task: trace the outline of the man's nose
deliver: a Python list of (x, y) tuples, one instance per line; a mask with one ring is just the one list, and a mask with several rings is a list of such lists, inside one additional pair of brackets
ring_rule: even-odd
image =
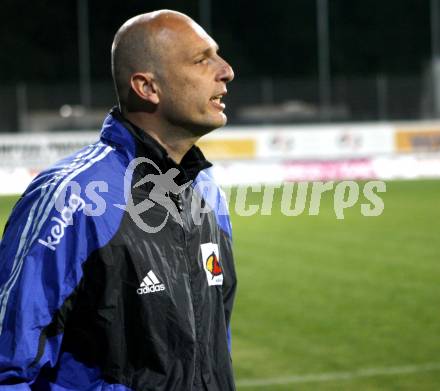
[(232, 68), (225, 60), (221, 59), (221, 63), (220, 68), (217, 75), (217, 80), (220, 81), (227, 83), (233, 80), (234, 78), (234, 72)]

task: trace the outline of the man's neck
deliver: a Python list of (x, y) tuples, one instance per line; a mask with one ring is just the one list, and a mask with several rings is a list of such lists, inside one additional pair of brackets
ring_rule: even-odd
[(194, 136), (189, 132), (183, 129), (178, 129), (159, 123), (153, 119), (146, 119), (144, 113), (130, 112), (123, 112), (124, 117), (147, 133), (164, 147), (170, 158), (174, 160), (178, 164), (180, 164), (181, 160), (191, 147), (195, 144), (199, 137)]

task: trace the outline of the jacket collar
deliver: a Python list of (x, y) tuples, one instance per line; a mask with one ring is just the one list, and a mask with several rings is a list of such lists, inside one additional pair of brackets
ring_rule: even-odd
[[(213, 166), (210, 162), (206, 160), (201, 150), (195, 145), (185, 154), (180, 164), (178, 164), (170, 158), (165, 148), (146, 132), (125, 118), (117, 107), (114, 107), (105, 121), (102, 133), (102, 137), (109, 139), (124, 147), (127, 145), (126, 135), (120, 133), (124, 130), (128, 131), (135, 141), (135, 151), (133, 151), (134, 157), (147, 157), (156, 163), (162, 172), (165, 172), (171, 168), (177, 168), (180, 172), (176, 179), (177, 182), (184, 182), (188, 180), (194, 180), (200, 171)], [(109, 121), (111, 126), (105, 126)]]

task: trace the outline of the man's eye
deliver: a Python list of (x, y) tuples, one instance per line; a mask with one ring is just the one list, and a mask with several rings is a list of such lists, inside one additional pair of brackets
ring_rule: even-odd
[(203, 64), (203, 65), (208, 63), (208, 59), (207, 58), (203, 58), (196, 61), (197, 64)]

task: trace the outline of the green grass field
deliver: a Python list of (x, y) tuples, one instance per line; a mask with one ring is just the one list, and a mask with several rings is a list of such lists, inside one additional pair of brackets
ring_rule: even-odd
[[(359, 204), (345, 212), (345, 220), (337, 220), (333, 211), (332, 192), (324, 195), (319, 216), (311, 216), (305, 213), (295, 217), (287, 217), (280, 213), (280, 191), (276, 192), (272, 216), (240, 217), (233, 213), (234, 243), (239, 286), (233, 320), (233, 359), (239, 391), (283, 391), (288, 390), (311, 391), (367, 391), (378, 390), (440, 391), (440, 181), (387, 182), (387, 192), (381, 195), (385, 204), (383, 215), (376, 217), (363, 217)], [(0, 198), (0, 223), (2, 227), (15, 198)], [(261, 196), (253, 193), (249, 203), (259, 203)]]

